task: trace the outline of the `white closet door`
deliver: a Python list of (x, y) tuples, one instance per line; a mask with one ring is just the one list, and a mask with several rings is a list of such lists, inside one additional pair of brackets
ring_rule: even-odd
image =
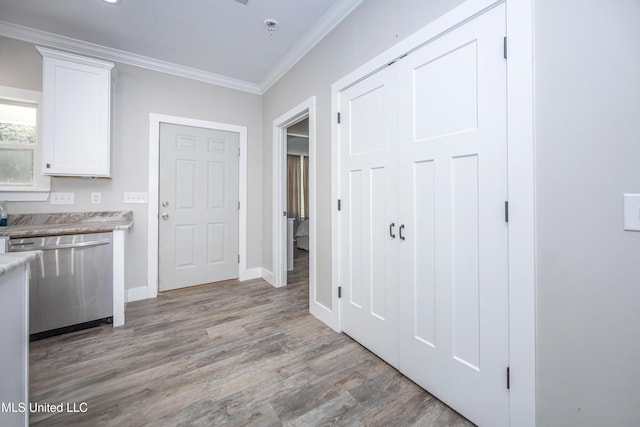
[[(396, 152), (397, 130), (395, 122), (395, 114), (397, 94), (394, 68), (381, 71), (341, 93), (340, 104), (341, 117), (340, 134), (340, 175), (342, 208), (341, 217), (341, 256), (340, 283), (342, 287), (341, 312), (342, 330), (394, 366), (397, 362), (397, 308), (397, 246), (390, 234), (398, 233), (396, 210), (397, 190)], [(389, 225), (396, 221), (392, 231)]]
[(506, 369), (508, 365), (508, 324), (507, 227), (504, 210), (507, 193), (506, 86), (506, 62), (503, 56), (503, 38), (505, 34), (505, 9), (501, 5), (428, 44), (399, 62), (399, 121), (400, 137), (398, 167), (401, 185), (399, 218), (405, 225), (406, 240), (400, 243), (399, 279), (400, 285), (400, 370), (430, 392), (479, 425), (501, 426), (509, 424), (508, 391), (506, 387)]

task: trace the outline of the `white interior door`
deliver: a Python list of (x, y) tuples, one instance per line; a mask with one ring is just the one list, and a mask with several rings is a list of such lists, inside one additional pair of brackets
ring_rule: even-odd
[(239, 177), (238, 154), (239, 134), (234, 132), (162, 123), (160, 127), (159, 228), (159, 290), (162, 291), (230, 279), (238, 277), (238, 227)]
[(396, 266), (397, 252), (392, 235), (397, 235), (396, 204), (397, 181), (396, 170), (396, 81), (393, 68), (387, 68), (341, 93), (340, 163), (342, 189), (341, 210), (341, 252), (343, 259), (340, 272), (342, 292), (341, 307), (341, 318), (342, 330), (393, 365), (397, 362), (398, 347), (397, 342), (397, 279)]
[(399, 180), (408, 185), (399, 193), (402, 221), (406, 226), (407, 239), (400, 246), (400, 371), (477, 424), (489, 426), (509, 425), (509, 406), (506, 373), (508, 365), (508, 229), (505, 220), (505, 202), (507, 198), (506, 62), (503, 55), (503, 40), (506, 20), (504, 6), (499, 6), (413, 53), (398, 63), (400, 106)]

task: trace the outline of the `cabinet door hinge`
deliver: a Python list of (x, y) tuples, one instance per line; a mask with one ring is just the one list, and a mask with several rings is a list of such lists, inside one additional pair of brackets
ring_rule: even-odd
[(337, 114), (337, 123), (340, 124), (341, 122), (341, 114), (339, 111)]
[(506, 370), (506, 380), (507, 389), (510, 389), (510, 367), (507, 367)]
[(503, 40), (503, 55), (504, 59), (507, 59), (507, 37), (505, 36)]
[(509, 223), (509, 203), (510, 202), (506, 201), (504, 203), (504, 212), (505, 222)]
[(339, 286), (338, 289), (338, 298), (341, 298), (342, 294), (341, 290), (341, 286)]

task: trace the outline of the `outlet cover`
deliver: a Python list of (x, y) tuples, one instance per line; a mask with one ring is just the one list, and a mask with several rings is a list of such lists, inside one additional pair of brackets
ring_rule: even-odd
[(71, 192), (52, 192), (50, 195), (50, 204), (55, 205), (71, 205), (75, 204), (75, 193)]
[(99, 192), (92, 192), (91, 195), (91, 204), (101, 204), (101, 193)]
[(125, 192), (124, 195), (124, 203), (148, 203), (148, 193), (144, 192)]

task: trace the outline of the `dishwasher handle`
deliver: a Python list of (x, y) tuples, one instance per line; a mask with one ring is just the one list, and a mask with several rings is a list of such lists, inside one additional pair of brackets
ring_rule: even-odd
[(46, 246), (36, 246), (33, 242), (21, 243), (14, 244), (11, 242), (9, 242), (9, 252), (16, 252), (38, 250), (55, 250), (59, 249), (82, 248), (110, 244), (111, 240), (103, 239), (105, 240), (88, 241), (84, 242), (70, 243), (58, 244)]

